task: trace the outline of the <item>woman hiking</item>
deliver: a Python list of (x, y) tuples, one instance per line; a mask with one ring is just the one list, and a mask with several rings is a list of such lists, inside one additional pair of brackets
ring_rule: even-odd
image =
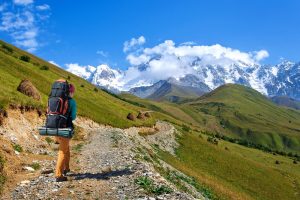
[[(68, 138), (57, 136), (55, 140), (59, 143), (59, 147), (58, 156), (55, 174), (56, 180), (57, 182), (61, 182), (66, 181), (68, 180), (66, 176), (69, 171), (70, 173), (70, 168), (69, 164), (70, 160), (70, 139), (72, 138)], [(67, 127), (74, 129), (72, 121), (76, 119), (76, 115), (77, 111), (76, 104), (75, 100), (73, 98), (75, 91), (75, 87), (73, 84), (69, 84), (69, 95), (68, 99), (69, 103), (68, 112), (66, 113), (69, 113), (67, 120)]]

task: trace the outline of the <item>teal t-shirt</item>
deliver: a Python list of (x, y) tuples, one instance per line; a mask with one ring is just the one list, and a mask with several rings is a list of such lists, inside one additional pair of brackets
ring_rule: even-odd
[(77, 112), (76, 101), (74, 99), (70, 98), (69, 101), (70, 116), (72, 121), (76, 119)]

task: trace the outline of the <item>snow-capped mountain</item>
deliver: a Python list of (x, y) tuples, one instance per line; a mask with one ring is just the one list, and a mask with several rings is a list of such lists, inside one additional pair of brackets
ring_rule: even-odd
[(91, 66), (81, 67), (77, 65), (69, 66), (67, 70), (74, 74), (87, 80), (93, 84), (100, 87), (107, 89), (113, 92), (117, 92), (121, 91), (119, 90), (123, 85), (121, 79), (124, 75), (122, 71), (113, 69), (108, 66), (108, 65), (103, 64), (96, 67)]
[[(263, 65), (251, 63), (237, 62), (224, 65), (216, 64), (204, 64), (200, 58), (196, 57), (188, 62), (186, 69), (190, 69), (185, 74), (180, 77), (169, 77), (178, 84), (184, 86), (208, 88), (211, 90), (226, 83), (235, 83), (249, 86), (268, 96), (286, 96), (300, 100), (300, 63), (296, 63), (285, 61), (277, 65)], [(149, 75), (149, 63), (143, 63), (145, 64), (132, 67), (126, 71), (115, 70), (106, 65), (101, 65), (97, 67), (86, 66), (83, 72), (75, 69), (69, 71), (77, 75), (82, 77), (96, 85), (114, 91), (127, 91), (129, 90), (139, 96), (144, 97), (158, 88), (160, 84), (159, 80), (155, 80), (155, 76)], [(145, 92), (143, 86), (153, 86), (150, 89)], [(157, 57), (156, 60), (161, 58)]]

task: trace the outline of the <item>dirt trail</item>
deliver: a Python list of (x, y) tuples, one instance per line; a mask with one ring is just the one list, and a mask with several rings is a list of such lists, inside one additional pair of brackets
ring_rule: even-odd
[[(135, 128), (124, 130), (115, 128), (100, 126), (90, 129), (88, 125), (83, 129), (89, 133), (85, 145), (77, 144), (71, 152), (73, 160), (71, 162), (72, 171), (69, 175), (69, 181), (61, 183), (56, 183), (51, 172), (44, 174), (40, 173), (46, 169), (54, 169), (56, 154), (53, 155), (53, 160), (43, 162), (43, 168), (38, 173), (35, 178), (29, 178), (20, 182), (11, 192), (2, 197), (4, 199), (87, 199), (162, 199), (196, 199), (204, 199), (201, 194), (194, 192), (194, 196), (180, 191), (171, 183), (161, 176), (154, 168), (153, 162), (146, 159), (144, 154), (141, 154), (141, 149), (150, 148), (153, 143), (160, 140), (151, 135), (148, 142), (147, 137), (138, 136), (139, 129)], [(154, 134), (163, 135), (162, 131), (171, 134), (173, 127), (164, 123), (162, 121), (159, 125), (160, 132), (156, 127)]]

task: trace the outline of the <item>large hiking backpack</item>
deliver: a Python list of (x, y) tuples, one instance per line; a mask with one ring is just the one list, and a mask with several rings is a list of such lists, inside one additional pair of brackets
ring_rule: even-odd
[(67, 81), (63, 80), (58, 80), (53, 83), (50, 94), (49, 95), (47, 112), (46, 127), (47, 128), (66, 128), (67, 126), (69, 114), (68, 112), (69, 104), (69, 100), (68, 102), (69, 96), (69, 85)]

